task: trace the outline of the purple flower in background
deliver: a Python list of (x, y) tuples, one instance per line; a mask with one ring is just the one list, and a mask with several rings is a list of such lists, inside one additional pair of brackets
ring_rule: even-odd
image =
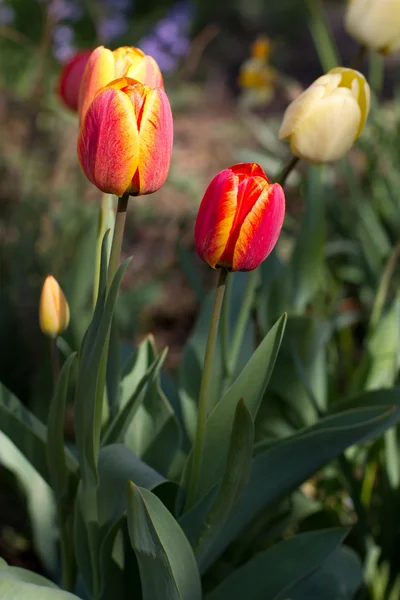
[(143, 37), (138, 43), (138, 47), (155, 59), (163, 72), (168, 73), (175, 71), (179, 63), (180, 59), (186, 55), (190, 45), (190, 30), (193, 18), (193, 14), (194, 10), (191, 2), (184, 0), (174, 5), (167, 13), (164, 18), (160, 20), (147, 36)]
[(80, 19), (83, 14), (83, 10), (79, 0), (49, 0), (48, 5), (49, 13), (53, 20), (56, 24), (53, 30), (53, 42), (52, 49), (54, 57), (61, 63), (66, 62), (75, 53), (76, 49), (74, 45), (74, 30), (70, 25)]
[(56, 22), (65, 21), (69, 21), (74, 22), (78, 20), (82, 17), (83, 13), (82, 7), (78, 3), (73, 0), (51, 0), (49, 4), (49, 12), (52, 17)]
[(4, 4), (0, 3), (0, 25), (9, 25), (13, 22), (15, 15), (14, 9), (6, 4)]
[(66, 62), (73, 55), (76, 50), (73, 43), (74, 39), (74, 31), (70, 26), (66, 25), (57, 25), (53, 31), (53, 53), (56, 59), (60, 62)]
[(128, 28), (128, 24), (127, 20), (122, 14), (116, 14), (112, 16), (100, 19), (97, 25), (97, 32), (99, 40), (105, 43), (109, 42), (118, 37), (124, 34)]

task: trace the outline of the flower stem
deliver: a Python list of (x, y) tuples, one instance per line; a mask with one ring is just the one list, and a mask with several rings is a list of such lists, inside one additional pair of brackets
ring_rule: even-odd
[(113, 279), (118, 269), (119, 264), (126, 218), (126, 216), (129, 194), (124, 194), (122, 197), (118, 198), (118, 202), (115, 223), (108, 270), (107, 291), (109, 290)]
[(76, 572), (76, 567), (73, 544), (72, 538), (67, 516), (64, 509), (58, 505), (57, 510), (58, 521), (60, 536), (61, 553), (62, 571), (62, 588), (67, 591), (73, 592), (75, 588)]
[(361, 44), (350, 64), (350, 68), (354, 69), (358, 69), (361, 65), (362, 64), (367, 53), (367, 47)]
[(187, 496), (185, 508), (188, 509), (194, 504), (197, 498), (197, 492), (201, 469), (204, 441), (209, 405), (210, 386), (214, 360), (214, 355), (219, 323), (228, 272), (226, 268), (221, 268), (219, 274), (214, 302), (211, 317), (205, 355), (199, 398), (196, 430), (192, 453)]
[(53, 383), (55, 389), (55, 385), (56, 386), (60, 371), (60, 363), (58, 350), (57, 343), (57, 337), (53, 338), (52, 337), (50, 341), (51, 363), (53, 375)]
[(283, 168), (276, 181), (276, 183), (278, 183), (283, 187), (288, 177), (291, 172), (296, 166), (300, 159), (298, 157), (294, 156), (291, 159), (284, 168)]

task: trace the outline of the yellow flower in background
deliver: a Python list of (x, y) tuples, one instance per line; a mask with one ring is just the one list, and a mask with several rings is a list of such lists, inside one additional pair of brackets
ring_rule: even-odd
[(271, 45), (269, 39), (265, 36), (259, 36), (252, 45), (251, 52), (251, 57), (242, 64), (239, 74), (238, 83), (242, 91), (242, 103), (251, 106), (259, 106), (268, 104), (273, 95), (276, 81), (276, 71), (269, 65), (268, 60), (271, 49)]
[(46, 278), (42, 288), (39, 307), (39, 320), (41, 331), (46, 335), (53, 338), (62, 333), (68, 326), (70, 317), (69, 306), (64, 294), (55, 278), (49, 274)]
[(256, 38), (251, 48), (251, 56), (260, 60), (268, 61), (271, 50), (271, 43), (268, 37), (264, 35), (261, 35)]
[(365, 77), (359, 72), (348, 68), (338, 67), (333, 69), (318, 79), (287, 107), (279, 133), (279, 138), (290, 143), (290, 148), (293, 155), (315, 164), (336, 161), (347, 153), (361, 133), (365, 124), (370, 109), (370, 89)]
[(359, 42), (365, 46), (383, 53), (388, 54), (400, 49), (400, 0), (350, 0), (347, 11), (346, 18), (346, 28), (349, 34)]

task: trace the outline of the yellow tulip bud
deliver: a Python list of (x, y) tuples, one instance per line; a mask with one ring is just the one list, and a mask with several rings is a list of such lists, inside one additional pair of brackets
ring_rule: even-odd
[(348, 68), (338, 67), (333, 69), (318, 79), (287, 107), (279, 133), (279, 138), (290, 143), (291, 152), (298, 158), (302, 158), (314, 164), (336, 161), (347, 153), (361, 133), (368, 115), (370, 104), (370, 89), (365, 77), (359, 72)]
[(46, 277), (41, 293), (39, 309), (39, 320), (41, 331), (46, 335), (53, 338), (62, 333), (68, 327), (70, 315), (68, 303), (63, 292), (55, 278), (50, 275)]
[(388, 54), (400, 49), (400, 4), (399, 0), (350, 0), (347, 11), (346, 18), (346, 28), (349, 34), (355, 38), (360, 43), (365, 46), (383, 53)]

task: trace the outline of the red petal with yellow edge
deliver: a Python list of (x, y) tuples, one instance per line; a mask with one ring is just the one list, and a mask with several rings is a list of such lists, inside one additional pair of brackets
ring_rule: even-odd
[(232, 266), (232, 271), (249, 271), (258, 267), (272, 251), (278, 239), (283, 223), (285, 212), (285, 198), (283, 190), (279, 184), (274, 184), (265, 187), (263, 192), (258, 199), (244, 220), (241, 226), (234, 250)]
[(100, 46), (93, 51), (88, 61), (84, 72), (80, 89), (78, 107), (80, 122), (82, 124), (88, 109), (91, 103), (99, 91), (111, 81), (115, 78), (114, 57), (112, 51)]
[(229, 236), (235, 219), (237, 203), (237, 197), (239, 182), (239, 177), (232, 173), (232, 169), (227, 169), (222, 171), (212, 180), (207, 189), (199, 208), (195, 226), (195, 240), (196, 250), (199, 256), (212, 267), (215, 268), (220, 262), (221, 257), (224, 253), (229, 240)]
[(139, 133), (139, 160), (138, 169), (130, 190), (132, 194), (142, 195), (151, 193), (159, 189), (165, 182), (169, 171), (172, 153), (173, 135), (173, 123), (171, 110), (168, 98), (163, 89), (159, 88), (152, 89), (147, 86), (135, 85), (131, 99), (134, 104)]
[(96, 97), (89, 108), (78, 139), (78, 157), (82, 168), (88, 179), (104, 192), (121, 196), (128, 191), (134, 174), (138, 165), (139, 155), (138, 134), (135, 113), (129, 97), (121, 91), (110, 88), (104, 88)]

